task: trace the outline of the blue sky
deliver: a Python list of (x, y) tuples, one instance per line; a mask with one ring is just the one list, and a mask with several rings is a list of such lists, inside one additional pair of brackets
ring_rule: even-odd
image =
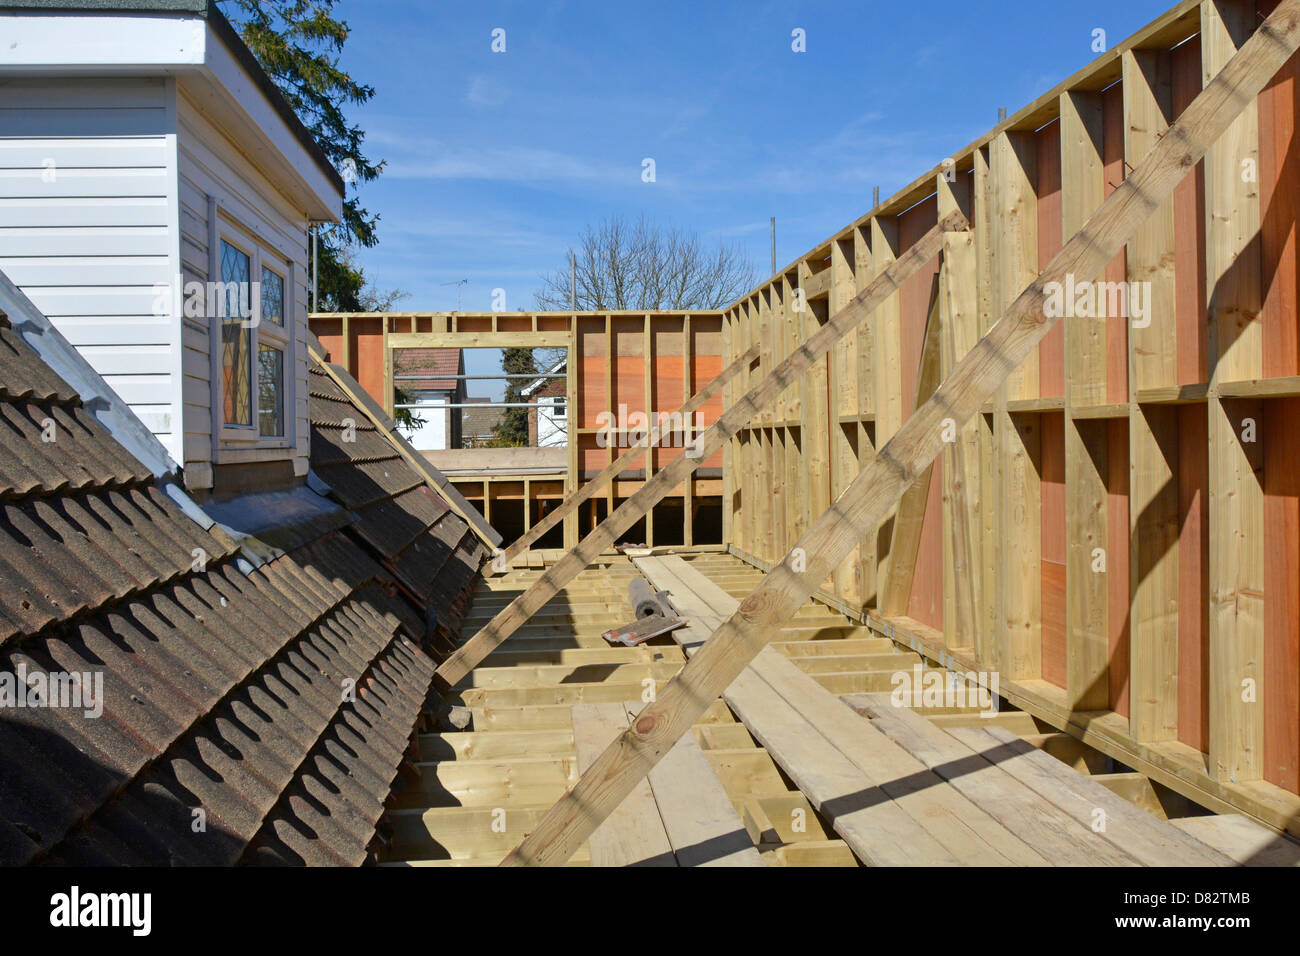
[[(1084, 2), (801, 3), (797, 2), (521, 2), (431, 3), (394, 0), (340, 0), (335, 10), (352, 28), (342, 64), (377, 95), (352, 115), (366, 131), (369, 155), (389, 161), (382, 178), (361, 188), (362, 205), (381, 215), (378, 247), (362, 252), (361, 262), (380, 287), (408, 290), (402, 310), (453, 310), (488, 311), (494, 287), (506, 289), (506, 309), (531, 308), (540, 273), (567, 265), (567, 251), (585, 226), (617, 212), (684, 226), (709, 239), (740, 243), (764, 278), (770, 267), (769, 216), (777, 216), (777, 260), (781, 267), (868, 210), (874, 185), (886, 197), (995, 124), (999, 105), (1013, 112), (1094, 58), (1093, 31), (1101, 27), (1112, 46), (1166, 10), (1174, 0), (1091, 0)], [(505, 29), (506, 52), (491, 52), (493, 29)], [(793, 53), (791, 31), (805, 30), (807, 52)], [(642, 160), (655, 160), (656, 182), (642, 182)]]

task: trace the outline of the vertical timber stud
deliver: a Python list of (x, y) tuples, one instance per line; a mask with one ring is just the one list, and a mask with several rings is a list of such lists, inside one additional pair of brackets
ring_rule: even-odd
[[(1109, 541), (1106, 479), (1108, 454), (1106, 422), (1074, 418), (1075, 410), (1107, 402), (1107, 322), (1117, 318), (1072, 315), (1066, 319), (1066, 397), (1065, 448), (1066, 520), (1066, 684), (1068, 707), (1074, 711), (1103, 710), (1109, 705), (1108, 668), (1108, 551), (1126, 543)], [(1060, 98), (1062, 240), (1074, 235), (1100, 205), (1104, 197), (1102, 94), (1092, 91), (1065, 91)], [(1103, 275), (1079, 276), (1075, 280), (1095, 281)]]
[(1159, 203), (1163, 201), (1239, 111), (1243, 100), (1252, 100), (1300, 44), (1300, 0), (1285, 0), (1185, 112), (1169, 133), (1046, 267), (922, 408), (918, 409), (830, 510), (822, 515), (799, 546), (810, 556), (805, 573), (790, 571), (788, 554), (668, 684), (551, 809), (502, 865), (563, 863), (600, 824), (779, 631), (869, 527), (876, 526), (918, 473), (942, 451), (941, 422), (949, 414), (961, 423), (974, 415), (1008, 373), (1028, 357), (1055, 322), (1045, 314), (1045, 283), (1063, 281), (1067, 274), (1098, 274)]
[[(721, 525), (723, 545), (735, 542), (733, 523), (735, 500), (734, 474), (738, 465), (737, 452), (738, 439), (734, 436), (724, 445), (723, 452)], [(721, 324), (721, 348), (724, 365), (729, 365), (735, 361), (738, 351), (734, 343), (735, 316), (739, 308), (738, 304), (723, 313)], [(722, 404), (724, 411), (734, 402), (734, 382), (728, 382), (722, 390)]]
[(503, 609), (471, 639), (448, 656), (435, 672), (435, 681), (441, 690), (450, 689), (558, 592), (646, 512), (721, 447), (723, 443), (774, 400), (785, 383), (795, 380), (851, 328), (859, 324), (880, 302), (942, 249), (942, 231), (966, 227), (965, 218), (955, 213), (927, 232), (848, 306), (830, 320), (713, 424), (697, 442), (698, 457), (679, 456), (642, 486), (636, 493), (538, 579), (532, 586)]
[[(566, 367), (567, 437), (568, 446), (565, 491), (566, 498), (575, 494), (582, 482), (578, 435), (579, 409), (578, 378), (582, 360), (579, 347), (579, 325), (577, 315), (573, 313), (570, 317), (569, 341), (567, 351)], [(578, 516), (576, 508), (564, 519), (563, 539), (567, 548), (576, 545), (578, 538)], [(526, 493), (524, 506), (526, 512), (532, 507)], [(525, 534), (532, 529), (526, 522)]]
[[(892, 528), (889, 566), (880, 611), (885, 618), (907, 615), (928, 501), (933, 469), (932, 465), (925, 468), (903, 495), (898, 505)], [(932, 300), (924, 332), (917, 377), (914, 407), (919, 408), (933, 393), (941, 380), (940, 357), (939, 303), (940, 297), (936, 295)]]
[[(981, 565), (986, 571), (980, 582), (981, 621), (978, 632), (980, 660), (996, 663), (1000, 657), (1002, 624), (1000, 575), (996, 571), (1000, 560), (1001, 498), (999, 491), (999, 410), (1005, 408), (1005, 387), (1001, 387), (987, 406), (989, 413), (980, 415), (974, 423), (981, 436), (983, 452), (980, 458), (981, 508), (978, 535)], [(990, 158), (991, 145), (975, 149), (973, 187), (979, 335), (987, 333), (999, 313), (994, 314), (994, 256), (999, 244), (994, 215), (995, 192), (992, 166)]]
[[(873, 366), (875, 315), (873, 314), (857, 331), (857, 398), (861, 419), (857, 425), (857, 465), (855, 474), (865, 468), (875, 457), (875, 404)], [(859, 607), (863, 610), (877, 601), (877, 543), (874, 528), (858, 545), (858, 562), (856, 573), (859, 583)], [(871, 225), (867, 224), (853, 228), (853, 267), (856, 293), (860, 293), (874, 276), (870, 241)]]
[[(1128, 330), (1132, 360), (1131, 391), (1176, 384), (1177, 376), (1174, 223), (1173, 197), (1161, 204), (1135, 235), (1127, 247), (1127, 277), (1131, 282), (1150, 283), (1145, 316), (1141, 322), (1131, 321)], [(1172, 54), (1163, 50), (1134, 49), (1123, 53), (1123, 98), (1126, 158), (1130, 166), (1145, 156), (1165, 132), (1173, 115), (1172, 76)]]
[[(654, 357), (652, 323), (651, 315), (648, 313), (643, 316), (643, 333), (642, 352), (644, 367), (644, 397), (647, 428), (654, 420)], [(654, 547), (654, 510), (652, 506), (644, 516), (645, 546)], [(655, 451), (647, 448), (644, 458), (644, 480), (648, 482), (654, 474)]]
[[(683, 317), (682, 350), (683, 380), (683, 404), (689, 403), (691, 396), (693, 371), (691, 314), (687, 312)], [(693, 496), (694, 476), (689, 476), (683, 486), (683, 543), (686, 548), (693, 547)], [(692, 427), (693, 416), (688, 415), (682, 427), (688, 430)], [(723, 353), (725, 367), (725, 347)], [(729, 441), (724, 449), (730, 445)]]
[[(1062, 229), (1063, 239), (1073, 235), (1100, 205), (1104, 197), (1102, 103), (1101, 94), (1093, 91), (1065, 91), (1060, 98), (1060, 118)], [(1106, 402), (1106, 322), (1106, 317), (1072, 315), (1066, 322), (1066, 387), (1067, 407), (1099, 405)], [(1075, 279), (1093, 281), (1104, 276), (1080, 276)]]
[[(999, 392), (995, 414), (998, 508), (996, 565), (997, 627), (996, 661), (1004, 679), (1038, 679), (1041, 673), (1041, 529), (1039, 468), (1041, 433), (1037, 414), (1008, 414), (1006, 402), (1039, 397), (1039, 354), (1032, 350)], [(1036, 145), (1032, 132), (1008, 130), (997, 134), (990, 144), (991, 209), (992, 302), (994, 314), (1002, 315), (1019, 293), (1038, 274), (1037, 247)]]
[[(1178, 733), (1178, 667), (1179, 515), (1177, 410), (1171, 407), (1139, 404), (1133, 400), (1140, 390), (1176, 384), (1177, 372), (1173, 197), (1160, 204), (1127, 245), (1128, 280), (1150, 284), (1143, 323), (1129, 322), (1130, 468), (1130, 734), (1141, 743), (1176, 740)], [(1141, 161), (1165, 133), (1173, 117), (1172, 56), (1165, 50), (1133, 49), (1122, 54), (1125, 157), (1130, 165)]]
[[(949, 649), (985, 648), (980, 638), (982, 578), (987, 573), (978, 547), (981, 515), (981, 489), (980, 458), (989, 451), (982, 446), (979, 420), (960, 425), (943, 458), (945, 641)], [(978, 313), (975, 232), (945, 233), (940, 274), (940, 380), (947, 375), (974, 345), (980, 336)], [(936, 182), (939, 217), (960, 210), (969, 217), (973, 214), (970, 179), (957, 173), (951, 182), (941, 173)]]
[[(800, 496), (805, 516), (803, 527), (810, 525), (813, 519), (829, 508), (831, 503), (829, 414), (828, 399), (828, 362), (832, 355), (820, 355), (803, 377), (800, 387), (803, 393), (801, 425), (802, 450), (804, 459), (804, 493)], [(827, 319), (825, 300), (812, 301), (807, 294), (811, 272), (807, 260), (801, 260), (798, 269), (799, 286), (802, 291), (801, 339), (808, 339)], [(786, 552), (773, 549), (769, 561)]]
[[(882, 447), (895, 433), (902, 423), (901, 347), (901, 297), (895, 293), (871, 317), (873, 329), (873, 369), (876, 448)], [(871, 242), (873, 275), (878, 275), (894, 261), (899, 251), (898, 223), (895, 216), (884, 218), (876, 216), (871, 219)], [(877, 578), (875, 591), (879, 599), (885, 592), (890, 557), (888, 548), (892, 534), (892, 513), (876, 532)]]
[[(1258, 170), (1258, 107), (1254, 97), (1207, 152), (1205, 162), (1206, 261), (1211, 374), (1207, 411), (1209, 416), (1210, 543), (1209, 694), (1209, 767), (1216, 780), (1240, 783), (1256, 780), (1262, 775), (1263, 706), (1259, 700), (1264, 634), (1263, 594), (1264, 588), (1262, 457), (1258, 436), (1260, 404), (1218, 399), (1220, 383), (1261, 377), (1262, 371), (1260, 225)], [(1203, 0), (1201, 11), (1203, 76), (1207, 82), (1223, 68), (1256, 27), (1255, 4), (1246, 0)]]
[[(838, 497), (848, 486), (858, 471), (856, 447), (859, 414), (858, 391), (857, 343), (859, 335), (855, 328), (836, 347), (832, 372), (830, 425), (832, 497)], [(853, 267), (854, 243), (850, 240), (833, 239), (830, 246), (831, 264), (829, 310), (832, 315), (848, 304), (856, 293)], [(836, 570), (835, 594), (837, 598), (856, 608), (861, 607), (861, 583), (858, 575), (859, 549), (855, 548)]]

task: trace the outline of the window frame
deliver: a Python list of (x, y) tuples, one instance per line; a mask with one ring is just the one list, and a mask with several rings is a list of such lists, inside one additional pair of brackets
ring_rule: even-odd
[[(210, 281), (221, 282), (221, 246), (224, 242), (249, 257), (251, 282), (259, 282), (259, 295), (249, 297), (256, 323), (249, 327), (250, 425), (226, 423), (224, 412), (225, 399), (222, 359), (222, 321), (213, 308), (209, 319), (212, 379), (210, 384), (215, 460), (220, 461), (222, 449), (287, 450), (295, 448), (296, 439), (295, 396), (296, 374), (296, 300), (294, 292), (294, 264), (217, 208), (210, 218)], [(284, 434), (276, 436), (261, 436), (260, 431), (259, 393), (259, 354), (262, 344), (281, 350), (283, 371), (280, 393)], [(263, 318), (260, 288), (264, 268), (282, 281), (281, 325)]]

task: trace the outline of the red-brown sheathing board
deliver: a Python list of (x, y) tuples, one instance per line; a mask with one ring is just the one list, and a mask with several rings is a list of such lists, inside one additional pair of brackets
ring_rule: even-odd
[[(919, 544), (907, 615), (937, 630), (943, 629), (942, 510), (942, 469), (940, 465), (933, 470)], [(915, 410), (917, 382), (926, 326), (937, 287), (939, 260), (938, 255), (900, 287), (902, 404), (904, 420)], [(899, 216), (899, 245), (904, 251), (921, 238), (937, 219), (937, 200), (933, 196)]]
[(1108, 649), (1108, 681), (1110, 708), (1123, 716), (1129, 716), (1130, 618), (1129, 484), (1128, 420), (1116, 419), (1107, 421), (1107, 526), (1108, 532), (1107, 567), (1108, 621), (1107, 631)]
[(1260, 130), (1259, 174), (1261, 219), (1260, 242), (1263, 290), (1262, 312), (1263, 372), (1265, 377), (1288, 376), (1300, 373), (1300, 343), (1297, 339), (1297, 245), (1296, 220), (1300, 186), (1300, 146), (1295, 137), (1295, 118), (1300, 102), (1300, 55), (1291, 58), (1259, 96)]
[[(1122, 84), (1115, 84), (1102, 93), (1103, 145), (1103, 194), (1108, 197), (1125, 179), (1123, 100)], [(1128, 357), (1127, 352), (1128, 318), (1126, 313), (1123, 317), (1112, 317), (1107, 323), (1107, 401), (1113, 403), (1128, 402)], [(1127, 281), (1126, 266), (1126, 252), (1122, 250), (1106, 265), (1105, 276), (1106, 282), (1123, 282)]]
[[(1177, 369), (1177, 385), (1197, 384), (1207, 380), (1207, 304), (1205, 278), (1204, 166), (1202, 161), (1176, 187), (1173, 197), (1174, 221)], [(1200, 43), (1194, 40), (1181, 45), (1172, 52), (1172, 105), (1176, 118), (1202, 89)]]
[(1203, 405), (1178, 406), (1178, 458), (1176, 472), (1178, 484), (1179, 515), (1178, 576), (1178, 740), (1205, 753), (1208, 746), (1208, 507), (1207, 412)]
[(1282, 398), (1266, 402), (1260, 437), (1264, 458), (1264, 642), (1259, 697), (1264, 708), (1263, 779), (1293, 792), (1300, 790), (1300, 429), (1300, 398)]
[[(1059, 120), (1046, 125), (1035, 134), (1037, 163), (1037, 255), (1040, 265), (1049, 262), (1062, 246), (1062, 219), (1060, 125)], [(1062, 397), (1065, 393), (1065, 322), (1059, 322), (1048, 333), (1038, 346), (1040, 391), (1040, 397)]]
[(1040, 414), (1041, 439), (1040, 476), (1041, 617), (1042, 679), (1064, 688), (1067, 681), (1066, 625), (1066, 551), (1064, 414), (1059, 412)]

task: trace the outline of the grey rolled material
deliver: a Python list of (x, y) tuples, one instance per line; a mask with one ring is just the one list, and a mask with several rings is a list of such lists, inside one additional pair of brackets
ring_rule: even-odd
[(664, 616), (664, 609), (654, 588), (642, 578), (636, 577), (629, 582), (629, 602), (633, 608), (635, 617), (639, 619), (654, 616)]

